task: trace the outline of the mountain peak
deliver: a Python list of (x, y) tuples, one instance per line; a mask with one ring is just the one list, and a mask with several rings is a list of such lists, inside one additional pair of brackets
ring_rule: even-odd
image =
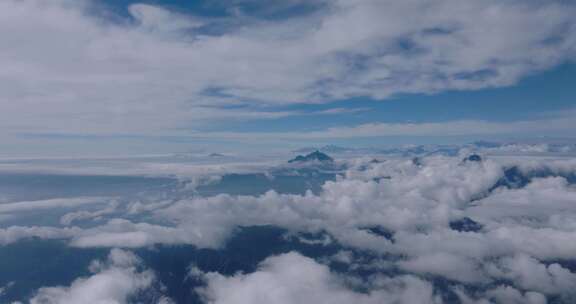
[(469, 154), (464, 160), (464, 162), (480, 162), (482, 161), (482, 157), (480, 155), (476, 154)]
[(303, 156), (304, 155), (299, 155), (293, 159), (289, 161), (289, 163), (300, 162), (320, 161), (321, 162), (333, 162), (333, 159), (329, 156), (328, 155), (317, 150), (313, 152)]

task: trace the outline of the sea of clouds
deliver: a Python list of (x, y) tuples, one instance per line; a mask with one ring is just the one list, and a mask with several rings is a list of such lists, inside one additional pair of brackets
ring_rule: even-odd
[[(141, 250), (160, 250), (188, 246), (201, 250), (222, 251), (245, 227), (274, 227), (282, 230), (280, 241), (291, 245), (268, 256), (255, 257), (251, 271), (222, 272), (198, 267), (192, 256), (186, 268), (186, 280), (197, 282), (189, 290), (199, 301), (209, 303), (315, 303), (572, 303), (576, 298), (576, 183), (576, 161), (569, 157), (501, 157), (462, 153), (455, 156), (433, 155), (422, 157), (352, 157), (329, 163), (288, 164), (283, 161), (237, 165), (216, 179), (212, 170), (191, 170), (187, 177), (177, 174), (180, 188), (160, 195), (136, 198), (115, 196), (54, 198), (26, 201), (6, 201), (0, 205), (0, 244), (5, 247), (27, 240), (57, 240), (74, 250), (102, 249), (110, 251), (109, 256), (96, 259), (86, 267), (90, 272), (62, 286), (45, 286), (36, 290), (26, 302), (35, 303), (127, 303), (138, 301), (152, 303), (179, 303), (165, 293), (166, 285), (138, 255)], [(290, 192), (270, 190), (264, 193), (251, 195), (227, 193), (224, 187), (218, 193), (202, 194), (202, 186), (216, 185), (234, 172), (234, 168), (252, 168), (239, 174), (249, 179), (258, 169), (270, 180), (288, 175), (313, 180), (315, 174), (330, 172), (319, 191)], [(25, 220), (31, 215), (54, 219), (41, 226)], [(23, 282), (11, 282), (2, 288), (0, 296)], [(255, 253), (269, 244), (251, 244)]]

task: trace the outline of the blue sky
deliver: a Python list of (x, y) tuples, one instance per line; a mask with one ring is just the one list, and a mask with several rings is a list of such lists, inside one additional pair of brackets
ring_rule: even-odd
[(388, 122), (392, 123), (415, 122), (440, 122), (463, 119), (485, 120), (502, 122), (535, 119), (539, 119), (547, 112), (553, 112), (573, 109), (576, 105), (576, 65), (566, 64), (545, 72), (530, 76), (515, 85), (501, 88), (489, 88), (481, 90), (463, 91), (451, 91), (428, 95), (418, 94), (408, 94), (396, 96), (383, 100), (377, 100), (361, 97), (345, 100), (340, 100), (327, 104), (308, 104), (291, 106), (281, 109), (311, 113), (319, 112), (337, 108), (351, 111), (336, 115), (313, 115), (313, 119), (306, 115), (281, 118), (271, 121), (261, 121), (245, 122), (234, 126), (236, 130), (251, 131), (256, 131), (262, 128), (280, 131), (316, 129), (346, 125), (353, 125), (372, 122)]
[(141, 3), (156, 6), (160, 6), (175, 11), (196, 16), (215, 17), (229, 17), (235, 15), (240, 9), (244, 14), (259, 18), (276, 20), (311, 13), (320, 8), (324, 5), (322, 1), (283, 1), (279, 0), (259, 1), (211, 0), (213, 1), (189, 0), (160, 0), (148, 1), (126, 0), (104, 0), (99, 2), (108, 8), (120, 17), (126, 19), (132, 19), (128, 9), (129, 5)]
[(259, 1), (255, 0), (181, 1), (88, 0), (80, 2), (56, 0), (47, 4), (37, 0), (7, 1), (0, 5), (0, 24), (4, 38), (0, 89), (2, 155), (140, 154), (190, 150), (213, 150), (286, 149), (305, 145), (330, 143), (352, 146), (382, 146), (402, 144), (467, 142), (478, 139), (502, 139), (554, 137), (570, 138), (576, 123), (576, 86), (576, 20), (576, 4), (564, 1), (458, 1), (454, 0), (370, 1), (318, 0)]

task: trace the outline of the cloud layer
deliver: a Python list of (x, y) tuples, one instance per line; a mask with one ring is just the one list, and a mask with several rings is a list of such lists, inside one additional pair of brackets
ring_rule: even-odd
[[(390, 159), (378, 162), (369, 158), (351, 159), (339, 164), (345, 169), (335, 181), (326, 182), (320, 193), (282, 194), (270, 191), (262, 195), (238, 195), (221, 194), (142, 202), (126, 202), (121, 205), (102, 206), (89, 212), (76, 209), (64, 215), (57, 226), (10, 226), (0, 230), (0, 243), (9, 244), (25, 238), (65, 239), (70, 246), (81, 248), (141, 248), (157, 245), (185, 245), (222, 250), (239, 227), (272, 226), (286, 229), (287, 236), (309, 246), (338, 246), (338, 254), (319, 257), (315, 260), (293, 253), (267, 259), (256, 272), (230, 275), (198, 271), (193, 274), (206, 282), (201, 292), (205, 298), (216, 303), (241, 303), (263, 298), (275, 303), (316, 300), (324, 297), (370, 303), (374, 302), (409, 303), (416, 297), (427, 303), (442, 303), (448, 293), (465, 303), (545, 303), (546, 299), (559, 299), (560, 303), (568, 303), (576, 297), (572, 287), (576, 282), (576, 274), (571, 266), (576, 252), (573, 240), (576, 236), (576, 190), (573, 185), (576, 166), (571, 159), (487, 159), (462, 155), (454, 157), (435, 156), (413, 159)], [(52, 203), (44, 209), (82, 207), (71, 199), (72, 204)], [(355, 274), (360, 268), (375, 276), (370, 280)], [(296, 280), (293, 273), (308, 273), (309, 281)], [(263, 281), (278, 293), (262, 293)], [(347, 271), (334, 272), (334, 263), (345, 265)], [(9, 208), (14, 213), (25, 211), (29, 203), (22, 208)], [(439, 279), (450, 283), (439, 286)]]
[[(379, 99), (398, 93), (429, 93), (455, 89), (462, 90), (511, 85), (523, 77), (573, 59), (576, 45), (574, 15), (576, 6), (564, 1), (401, 1), (361, 1), (337, 0), (323, 2), (310, 13), (276, 20), (231, 16), (223, 19), (186, 15), (151, 5), (137, 4), (129, 6), (132, 21), (115, 23), (101, 16), (109, 15), (91, 1), (10, 1), (0, 3), (0, 25), (4, 41), (0, 58), (2, 86), (0, 97), (2, 130), (13, 133), (71, 133), (94, 134), (186, 134), (181, 130), (194, 128), (221, 119), (250, 119), (275, 118), (298, 113), (265, 110), (263, 105), (308, 102), (324, 102), (358, 96), (369, 96)], [(230, 21), (238, 26), (229, 27)]]

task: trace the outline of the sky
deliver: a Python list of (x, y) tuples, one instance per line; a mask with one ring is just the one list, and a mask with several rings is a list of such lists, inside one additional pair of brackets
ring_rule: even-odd
[(503, 1), (419, 0), (396, 1), (380, 0), (274, 0), (158, 1), (103, 0), (5, 0), (0, 5), (0, 156), (107, 155), (133, 155), (187, 151), (246, 151), (268, 149), (290, 149), (309, 145), (379, 146), (430, 143), (460, 143), (479, 139), (510, 140), (521, 138), (572, 138), (576, 121), (576, 62), (576, 2), (559, 0), (507, 0)]

